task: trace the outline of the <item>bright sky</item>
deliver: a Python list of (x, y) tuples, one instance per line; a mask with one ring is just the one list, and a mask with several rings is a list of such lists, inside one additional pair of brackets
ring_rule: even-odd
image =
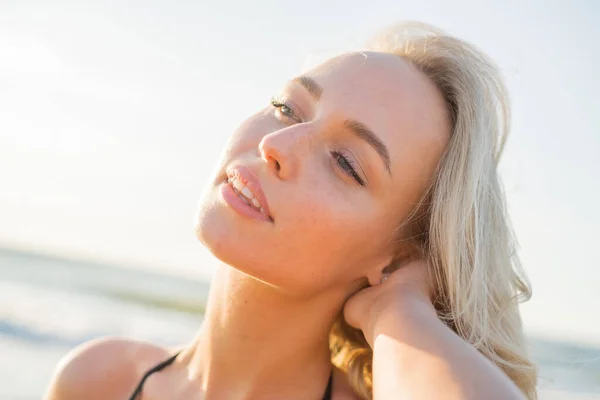
[(0, 7), (0, 243), (77, 257), (93, 258), (195, 277), (210, 277), (215, 263), (194, 238), (193, 217), (200, 192), (229, 134), (243, 119), (265, 104), (284, 80), (297, 74), (310, 56), (314, 58), (357, 47), (379, 29), (401, 19), (412, 19), (432, 23), (481, 47), (498, 62), (506, 76), (514, 111), (513, 132), (501, 167), (521, 250), (521, 258), (534, 286), (534, 299), (522, 307), (527, 330), (546, 336), (600, 343), (600, 266), (596, 231), (599, 227), (600, 123), (597, 96), (600, 92), (599, 3), (591, 0), (575, 2), (513, 0), (498, 2), (425, 0), (419, 1), (304, 1), (216, 2), (154, 0), (89, 2), (4, 0)]

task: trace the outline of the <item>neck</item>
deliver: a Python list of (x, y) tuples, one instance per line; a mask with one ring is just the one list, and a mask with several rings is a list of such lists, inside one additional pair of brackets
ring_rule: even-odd
[(329, 329), (340, 311), (344, 295), (329, 293), (306, 298), (291, 298), (280, 291), (226, 265), (221, 265), (212, 283), (204, 323), (192, 344), (182, 355), (182, 360), (188, 365), (189, 377), (200, 381), (206, 398), (229, 398), (233, 399), (270, 398), (309, 399), (322, 398), (331, 371), (330, 354), (328, 342)]

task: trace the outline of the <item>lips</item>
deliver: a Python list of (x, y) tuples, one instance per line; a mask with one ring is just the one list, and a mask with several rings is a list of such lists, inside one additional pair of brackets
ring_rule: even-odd
[(273, 219), (270, 212), (268, 202), (262, 188), (259, 180), (255, 174), (249, 169), (243, 166), (237, 165), (227, 169), (227, 173), (228, 183), (232, 188), (241, 200), (245, 202), (250, 207), (262, 214), (272, 221)]

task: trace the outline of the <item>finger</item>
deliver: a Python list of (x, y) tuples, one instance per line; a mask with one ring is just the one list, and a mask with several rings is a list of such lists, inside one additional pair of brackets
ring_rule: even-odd
[(346, 302), (343, 309), (343, 316), (347, 323), (352, 326), (359, 329), (363, 328), (361, 323), (368, 314), (372, 300), (374, 296), (375, 290), (379, 285), (372, 287), (367, 287), (352, 295)]

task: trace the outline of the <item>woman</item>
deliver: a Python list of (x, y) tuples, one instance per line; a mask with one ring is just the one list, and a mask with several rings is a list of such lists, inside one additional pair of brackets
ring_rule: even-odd
[(497, 174), (497, 163), (508, 128), (508, 108), (505, 88), (494, 65), (474, 47), (425, 25), (410, 23), (400, 25), (376, 38), (367, 51), (340, 55), (291, 80), (265, 108), (244, 122), (231, 138), (216, 174), (200, 202), (196, 226), (198, 238), (222, 263), (213, 281), (204, 323), (193, 342), (178, 351), (136, 341), (114, 338), (95, 340), (78, 347), (61, 361), (45, 399), (366, 399), (535, 399), (536, 373), (525, 352), (517, 300), (530, 295), (519, 268)]

